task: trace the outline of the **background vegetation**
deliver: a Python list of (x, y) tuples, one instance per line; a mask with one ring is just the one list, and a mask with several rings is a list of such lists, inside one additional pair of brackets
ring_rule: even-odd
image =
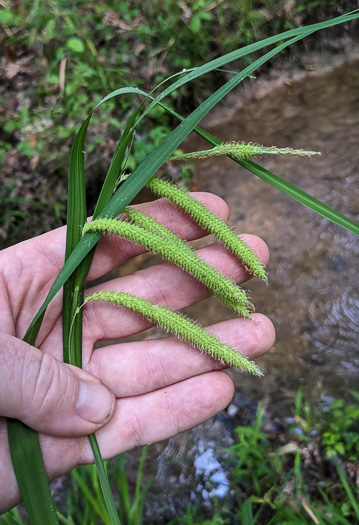
[[(110, 91), (125, 85), (133, 85), (148, 91), (171, 74), (183, 69), (192, 67), (257, 40), (303, 24), (315, 23), (356, 8), (357, 1), (248, 0), (234, 1), (215, 0), (117, 1), (51, 0), (1, 0), (0, 5), (0, 36), (3, 52), (0, 62), (0, 100), (3, 110), (0, 116), (0, 159), (2, 183), (0, 193), (2, 212), (0, 219), (0, 240), (3, 246), (63, 224), (66, 205), (66, 180), (70, 147), (80, 123), (99, 100)], [(92, 121), (87, 153), (89, 200), (97, 195), (105, 170), (123, 128), (126, 116), (138, 99), (121, 97), (119, 101), (107, 101), (106, 112), (97, 112)], [(127, 166), (131, 170), (157, 145), (173, 124), (169, 116), (157, 108), (136, 133), (136, 140)], [(189, 84), (172, 94), (171, 105), (183, 115), (192, 109), (208, 95), (208, 88), (221, 83), (227, 73), (218, 72), (203, 80)], [(355, 35), (355, 27), (344, 26), (316, 39), (307, 39), (289, 51), (292, 65), (298, 66), (301, 48), (326, 47), (337, 53), (336, 33)], [(233, 64), (236, 69), (244, 64)]]
[[(359, 392), (350, 392), (352, 402), (345, 404), (343, 400), (332, 400), (318, 410), (313, 410), (305, 400), (299, 389), (292, 416), (284, 422), (274, 422), (270, 414), (260, 405), (248, 412), (241, 425), (234, 428), (235, 442), (226, 452), (229, 485), (227, 495), (222, 499), (213, 497), (212, 506), (197, 504), (189, 505), (184, 513), (171, 519), (171, 510), (167, 510), (168, 519), (151, 514), (151, 505), (145, 501), (151, 490), (152, 479), (145, 476), (147, 447), (143, 448), (138, 460), (137, 480), (129, 479), (126, 472), (125, 459), (123, 455), (106, 464), (112, 486), (119, 492), (118, 506), (121, 522), (130, 525), (140, 525), (144, 523), (162, 523), (186, 525), (337, 525), (359, 524), (358, 488), (357, 484), (359, 448)], [(95, 466), (82, 466), (71, 473), (60, 496), (59, 512), (60, 522), (66, 525), (110, 523), (103, 501)], [(0, 517), (0, 522), (9, 525), (27, 525), (17, 508)]]

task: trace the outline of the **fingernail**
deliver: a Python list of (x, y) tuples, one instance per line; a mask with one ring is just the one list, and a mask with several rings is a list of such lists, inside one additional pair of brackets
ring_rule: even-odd
[(81, 418), (94, 423), (98, 424), (106, 420), (113, 410), (114, 398), (106, 387), (93, 382), (85, 382), (81, 381), (79, 386), (78, 397), (76, 407), (76, 411)]

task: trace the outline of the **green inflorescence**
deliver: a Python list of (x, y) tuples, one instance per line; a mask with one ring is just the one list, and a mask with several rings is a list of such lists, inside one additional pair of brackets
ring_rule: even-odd
[(180, 207), (194, 219), (198, 224), (211, 233), (229, 249), (236, 257), (240, 259), (247, 270), (261, 279), (267, 282), (267, 274), (262, 264), (259, 260), (257, 256), (245, 242), (238, 237), (234, 231), (230, 229), (226, 223), (221, 220), (208, 210), (205, 206), (195, 199), (186, 191), (181, 189), (172, 183), (159, 178), (153, 178), (147, 183), (147, 187), (154, 193), (161, 196), (166, 197)]
[(253, 307), (244, 291), (227, 278), (205, 262), (187, 245), (173, 233), (146, 215), (131, 209), (125, 210), (131, 219), (137, 222), (137, 224), (105, 218), (97, 219), (85, 225), (83, 229), (83, 233), (90, 231), (98, 231), (116, 234), (137, 242), (153, 252), (158, 254), (175, 263), (202, 283), (213, 293), (240, 315), (244, 317), (249, 317)]
[(284, 155), (307, 156), (320, 155), (319, 152), (288, 148), (266, 147), (253, 143), (231, 141), (229, 142), (224, 142), (208, 150), (205, 150), (171, 156), (168, 160), (173, 161), (199, 159), (215, 156), (229, 155), (234, 158), (245, 160), (258, 155)]
[(166, 227), (139, 211), (132, 208), (126, 208), (125, 212), (132, 222), (156, 234), (167, 241), (171, 246), (173, 250), (178, 251), (186, 262), (187, 268), (182, 263), (181, 267), (187, 271), (201, 282), (216, 296), (229, 307), (243, 317), (249, 317), (250, 311), (254, 311), (254, 307), (249, 301), (244, 291), (237, 285), (199, 257), (193, 249)]
[[(116, 234), (138, 243), (176, 264), (203, 284), (215, 295), (242, 317), (249, 317), (254, 309), (245, 292), (233, 282), (204, 261), (189, 245), (160, 223), (133, 208), (125, 208), (128, 221), (104, 218), (95, 219), (83, 227), (83, 234), (90, 231), (98, 231)], [(260, 376), (262, 374), (256, 365), (227, 345), (223, 344), (195, 322), (178, 313), (123, 292), (110, 292), (98, 292), (86, 299), (84, 304), (94, 300), (103, 300), (122, 305), (135, 311), (220, 360), (230, 365)], [(264, 268), (255, 254), (228, 226), (187, 193), (171, 183), (155, 178), (148, 183), (148, 187), (155, 193), (168, 198), (178, 205), (205, 229), (212, 233), (238, 257), (249, 271), (266, 281), (267, 277)]]
[(171, 310), (124, 292), (105, 291), (101, 291), (86, 298), (84, 304), (93, 301), (105, 301), (124, 306), (140, 314), (147, 319), (164, 328), (172, 332), (179, 338), (188, 342), (224, 363), (257, 376), (262, 376), (262, 373), (256, 364), (237, 352), (229, 346), (220, 342), (217, 338), (204, 330), (199, 324), (180, 314)]

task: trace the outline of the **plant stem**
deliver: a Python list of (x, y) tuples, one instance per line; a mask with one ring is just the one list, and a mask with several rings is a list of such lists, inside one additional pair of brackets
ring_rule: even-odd
[(111, 525), (121, 525), (121, 523), (115, 506), (109, 481), (98, 444), (95, 434), (90, 434), (89, 439), (94, 456), (98, 476), (105, 502), (109, 515), (111, 521)]

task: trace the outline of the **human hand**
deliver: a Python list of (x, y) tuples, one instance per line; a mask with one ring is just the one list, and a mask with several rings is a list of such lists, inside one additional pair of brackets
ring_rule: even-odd
[[(96, 341), (116, 339), (135, 334), (149, 327), (150, 323), (134, 312), (105, 303), (90, 303), (85, 306), (83, 322), (83, 370), (62, 363), (62, 298), (60, 292), (49, 305), (34, 348), (21, 340), (63, 264), (66, 229), (62, 228), (12, 247), (0, 253), (0, 298), (2, 307), (0, 319), (0, 513), (16, 505), (20, 497), (10, 458), (6, 427), (6, 417), (17, 418), (40, 432), (40, 442), (48, 478), (54, 479), (79, 465), (94, 462), (87, 435), (95, 431), (103, 457), (108, 458), (137, 446), (163, 440), (203, 422), (227, 406), (233, 396), (233, 383), (219, 362), (195, 350), (188, 344), (173, 337), (129, 343), (119, 343), (93, 350)], [(87, 289), (86, 296), (100, 290), (121, 290), (174, 309), (182, 309), (203, 299), (208, 295), (207, 290), (193, 278), (171, 263), (167, 262)], [(254, 314), (255, 323), (248, 319), (235, 319), (213, 325), (210, 330), (223, 341), (237, 348), (249, 358), (261, 355), (273, 345), (274, 331), (271, 321), (261, 314)], [(97, 279), (132, 257), (146, 251), (141, 247), (118, 237), (106, 236), (100, 240), (88, 279)], [(181, 237), (190, 240), (204, 236), (202, 229), (165, 199), (139, 206), (143, 211), (164, 224)], [(219, 243), (198, 250), (200, 256), (235, 281), (242, 282), (250, 277), (238, 260)], [(228, 209), (224, 201), (214, 195), (197, 193), (196, 197), (221, 218), (228, 219)], [(259, 238), (249, 235), (244, 238), (265, 264), (268, 259), (267, 247)]]

